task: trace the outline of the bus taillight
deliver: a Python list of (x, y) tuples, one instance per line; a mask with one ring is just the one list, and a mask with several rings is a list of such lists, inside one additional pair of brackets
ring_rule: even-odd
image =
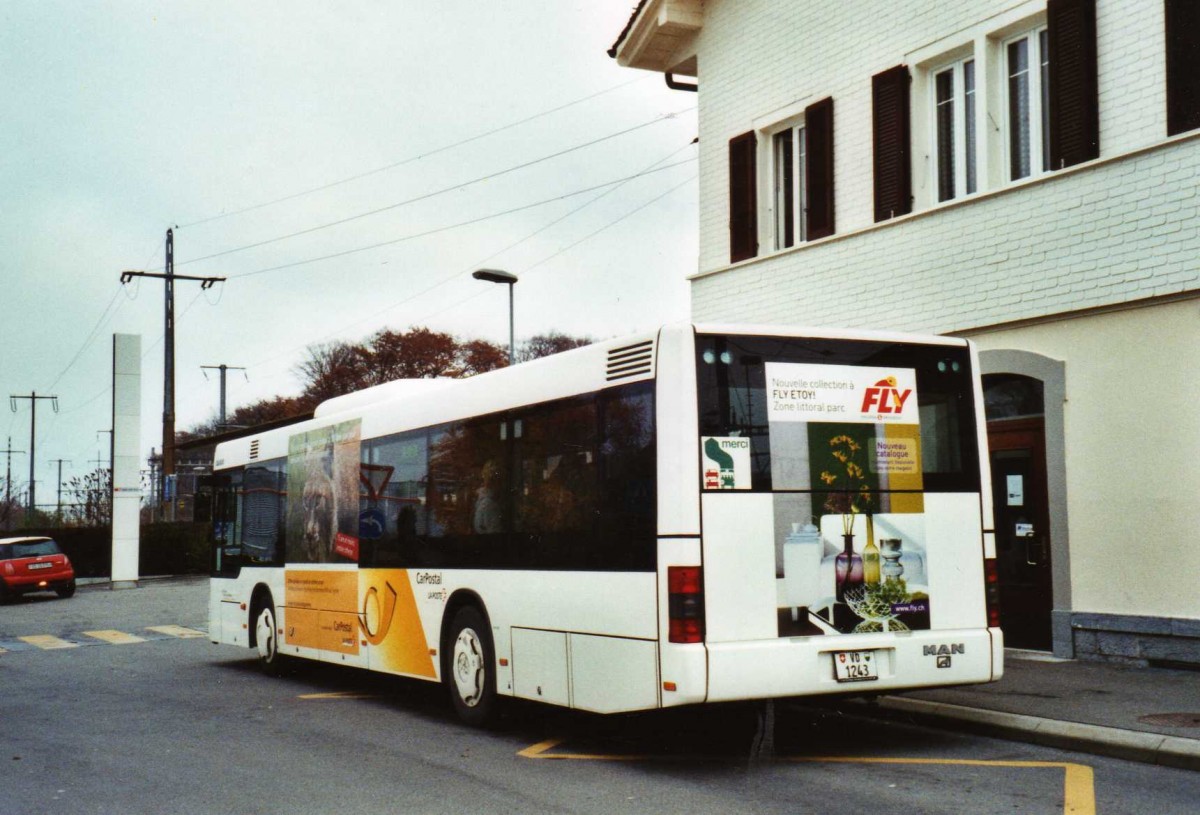
[(701, 643), (704, 638), (704, 611), (701, 567), (695, 566), (668, 566), (669, 641), (673, 643)]
[(988, 627), (1000, 628), (1000, 591), (997, 562), (996, 558), (988, 558), (984, 560), (985, 574), (986, 605), (988, 618)]

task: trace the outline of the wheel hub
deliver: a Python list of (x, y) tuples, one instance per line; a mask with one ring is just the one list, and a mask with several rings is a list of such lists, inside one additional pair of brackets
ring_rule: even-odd
[(455, 684), (460, 697), (467, 706), (473, 707), (479, 702), (483, 692), (486, 670), (482, 656), (483, 651), (479, 638), (472, 629), (464, 629), (459, 635), (455, 643), (452, 664)]
[(257, 645), (259, 656), (264, 660), (271, 660), (275, 653), (275, 637), (273, 616), (269, 609), (265, 609), (260, 613), (257, 623)]

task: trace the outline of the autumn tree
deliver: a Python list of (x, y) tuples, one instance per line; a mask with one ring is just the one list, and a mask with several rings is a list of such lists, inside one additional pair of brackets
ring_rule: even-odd
[(231, 429), (257, 426), (273, 422), (302, 417), (312, 412), (319, 401), (303, 394), (299, 396), (277, 396), (255, 402), (238, 408), (228, 415), (223, 425), (217, 417), (176, 434), (177, 444), (217, 435)]
[(471, 340), (461, 344), (459, 357), (460, 365), (460, 376), (471, 376), (508, 366), (508, 355), (507, 350), (499, 346), (483, 340)]
[(366, 376), (367, 384), (373, 385), (398, 379), (413, 378), (434, 378), (461, 375), (461, 359), (463, 344), (452, 335), (419, 326), (405, 333), (382, 329), (369, 339), (364, 350), (363, 360), (367, 366)]
[(548, 356), (590, 344), (595, 341), (587, 337), (572, 337), (552, 330), (548, 333), (536, 335), (524, 341), (516, 354), (517, 362), (524, 362)]
[[(303, 383), (303, 392), (297, 397), (276, 396), (235, 410), (227, 419), (226, 426), (248, 427), (305, 415), (325, 400), (374, 385), (405, 378), (467, 377), (504, 367), (508, 364), (508, 348), (480, 339), (463, 340), (451, 334), (416, 326), (406, 331), (380, 330), (363, 342), (355, 343), (341, 340), (310, 345), (295, 371)], [(534, 336), (523, 342), (517, 352), (517, 361), (528, 361), (588, 344), (592, 340), (551, 332)], [(214, 419), (177, 436), (182, 441), (218, 434), (225, 429)]]

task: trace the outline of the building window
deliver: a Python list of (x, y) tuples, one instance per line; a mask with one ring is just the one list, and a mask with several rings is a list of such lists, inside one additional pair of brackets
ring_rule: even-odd
[(803, 214), (807, 208), (805, 177), (807, 161), (806, 152), (806, 133), (804, 127), (796, 125), (782, 130), (772, 135), (775, 249), (784, 249), (806, 240), (806, 226)]
[(1049, 70), (1048, 31), (1043, 28), (1008, 42), (1005, 47), (1008, 105), (1008, 140), (1010, 180), (1018, 180), (1049, 169), (1050, 144), (1049, 109)]
[[(1099, 158), (1099, 102), (1097, 72), (1096, 0), (1046, 0), (1045, 12), (1002, 21), (990, 20), (906, 55), (915, 66), (912, 122), (920, 160), (912, 163), (917, 207), (927, 207)], [(876, 204), (876, 221), (888, 214)]]
[[(730, 264), (758, 256), (760, 236), (770, 251), (776, 251), (835, 234), (833, 144), (833, 99), (825, 98), (806, 107), (794, 120), (741, 134), (728, 141)], [(760, 180), (758, 167), (764, 167)], [(759, 235), (760, 219), (763, 231)]]
[(975, 63), (972, 58), (935, 72), (933, 85), (935, 121), (934, 136), (938, 202), (947, 201), (964, 194), (971, 194), (977, 190), (976, 143), (976, 108)]
[(1165, 7), (1167, 120), (1167, 135), (1171, 136), (1194, 129), (1200, 128), (1200, 4), (1192, 0), (1166, 0)]

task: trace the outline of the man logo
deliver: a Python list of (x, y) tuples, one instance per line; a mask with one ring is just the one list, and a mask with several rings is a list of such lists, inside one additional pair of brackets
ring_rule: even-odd
[(961, 643), (952, 644), (928, 645), (923, 646), (923, 656), (948, 656), (956, 654), (965, 654), (965, 645)]

